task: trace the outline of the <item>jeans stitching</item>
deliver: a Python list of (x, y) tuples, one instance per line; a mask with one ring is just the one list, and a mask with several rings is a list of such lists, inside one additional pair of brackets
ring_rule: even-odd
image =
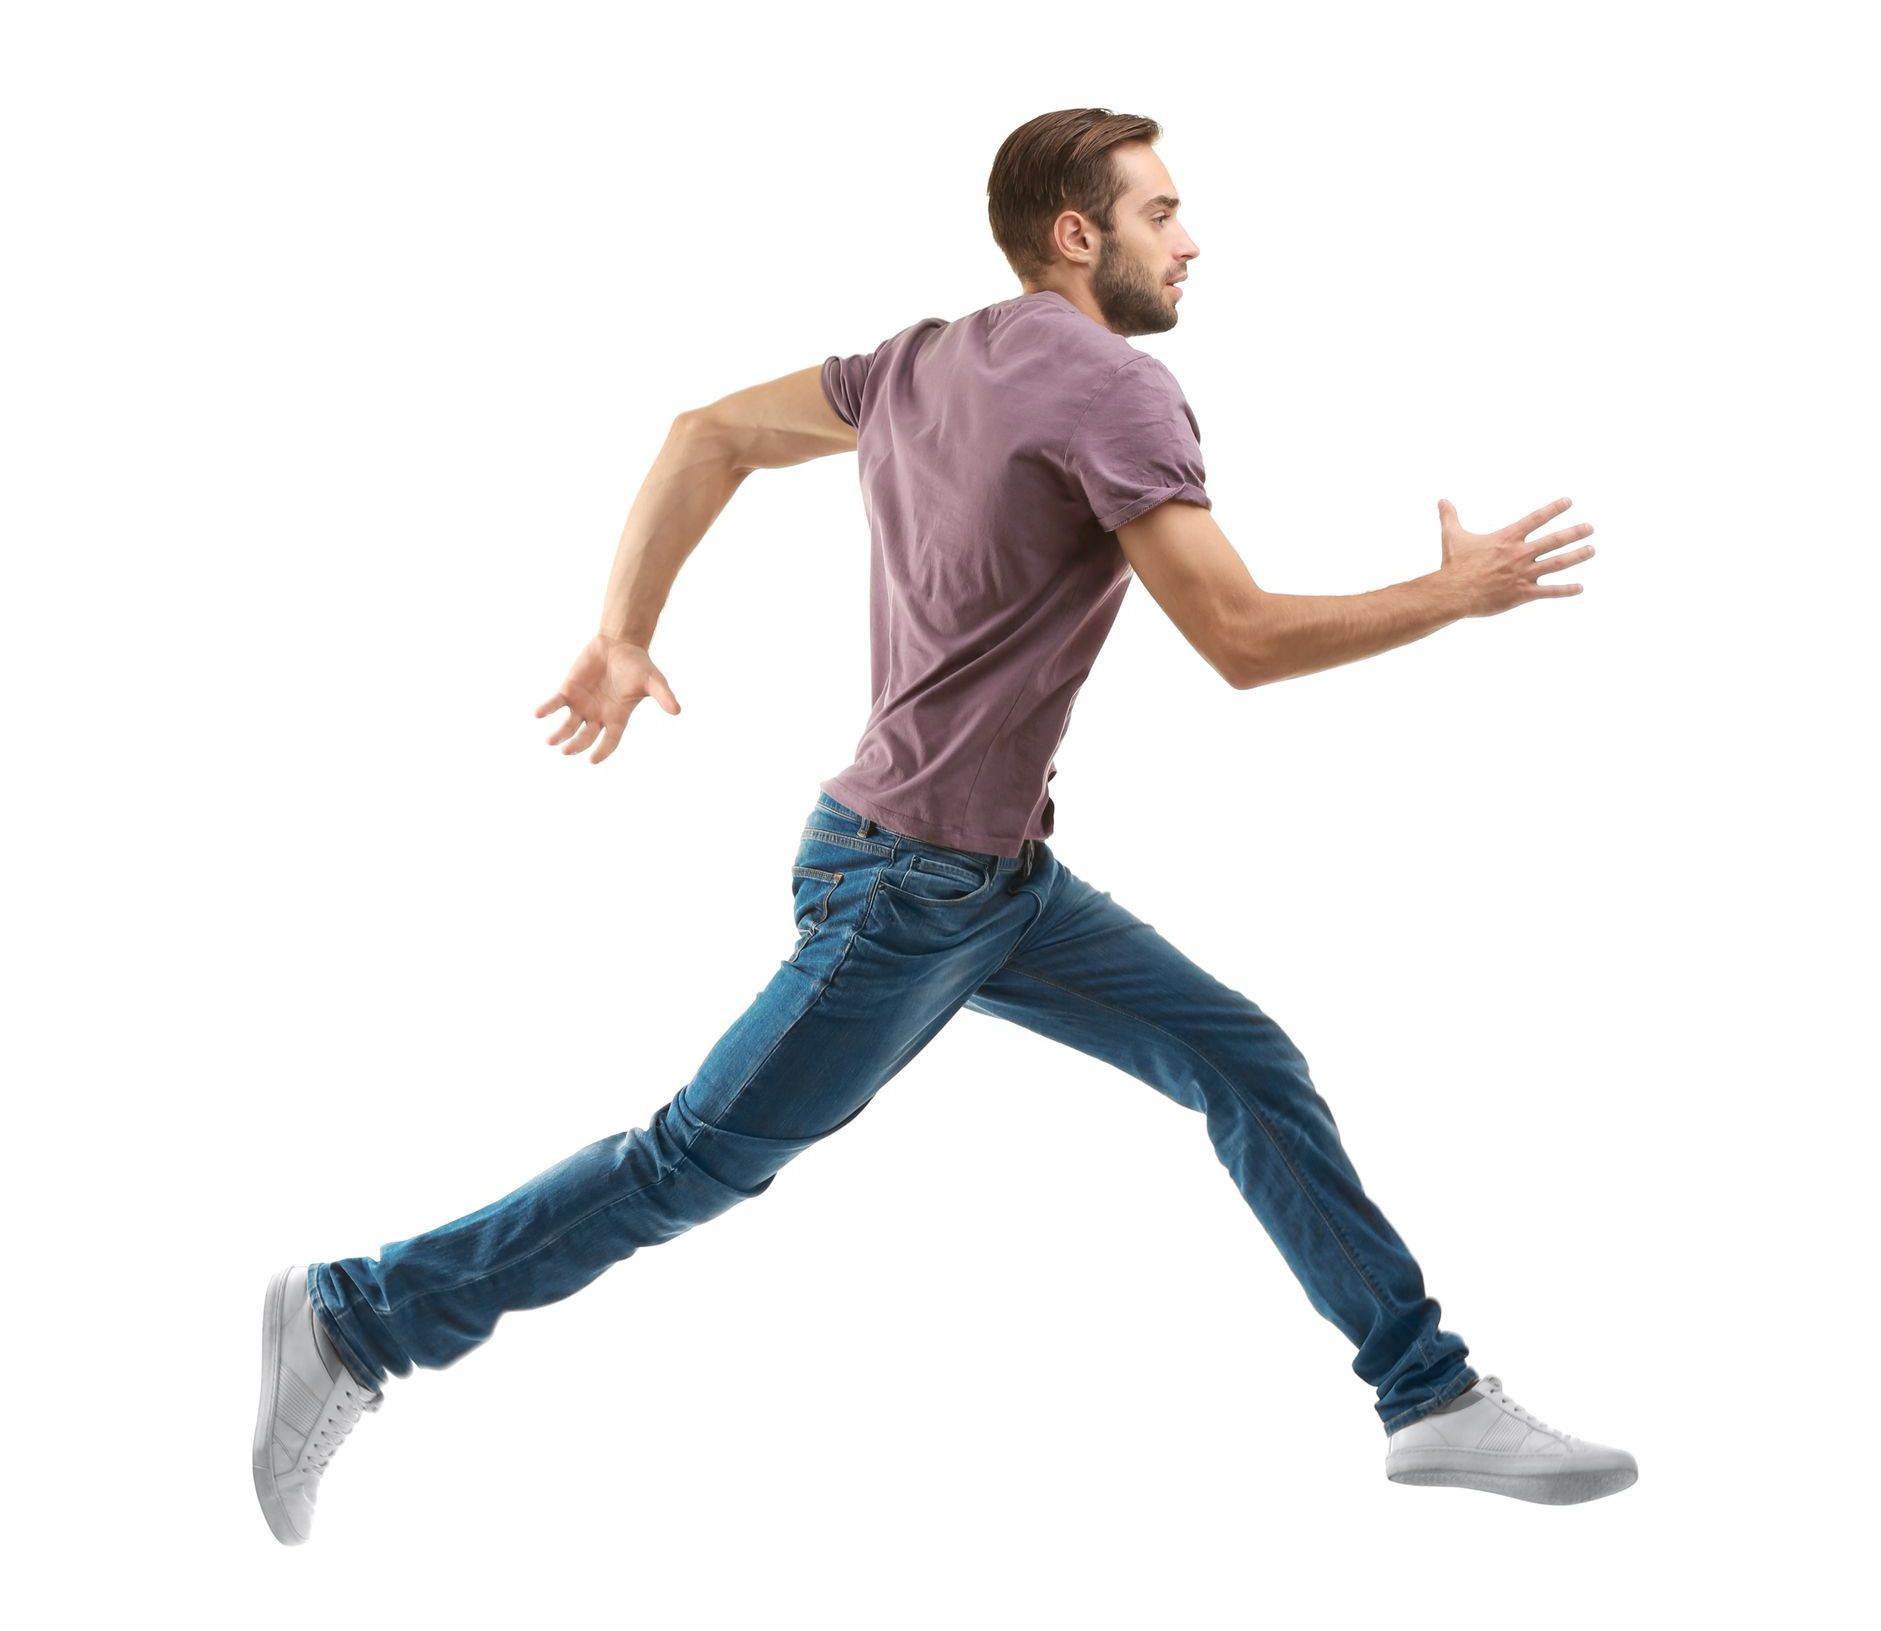
[(1474, 1369), (1465, 1365), (1462, 1383), (1451, 1391), (1420, 1406), (1414, 1406), (1383, 1422), (1384, 1430), (1388, 1434), (1419, 1419), (1455, 1399), (1475, 1385), (1480, 1379)]
[[(1031, 934), (1045, 915), (1046, 905), (1045, 895), (1030, 887), (1029, 883), (1018, 888), (1008, 888), (1007, 894), (1013, 896), (1029, 896), (1038, 904), (1033, 917), (1013, 943), (995, 973), (1008, 968), (1012, 958), (1020, 951)], [(1028, 879), (1039, 871), (1035, 864)], [(1049, 884), (1045, 886), (1048, 892), (1053, 885)]]
[[(557, 1243), (595, 1217), (627, 1201), (657, 1189), (691, 1163), (690, 1150), (714, 1123), (701, 1120), (701, 1125), (682, 1145), (674, 1165), (658, 1178), (622, 1195), (614, 1196), (570, 1222), (556, 1234), (520, 1256), (449, 1286), (428, 1288), (387, 1307), (383, 1319), (426, 1299), (456, 1291), (504, 1275)], [(857, 924), (829, 976), (813, 985), (811, 998), (750, 1070), (719, 1115), (729, 1115), (764, 1066), (816, 1006), (853, 949), (855, 943), (869, 923), (884, 868), (876, 869)], [(897, 846), (889, 845), (891, 859)]]
[(868, 926), (886, 867), (875, 869), (868, 894), (862, 906), (856, 926), (849, 936), (835, 965), (831, 969), (827, 978), (818, 983), (819, 994), (832, 983), (851, 953), (856, 942)]
[(836, 888), (843, 880), (843, 874), (813, 867), (793, 865), (791, 872), (793, 883), (793, 908), (795, 897), (795, 881), (801, 878), (812, 878), (827, 884), (821, 895), (815, 898), (803, 916), (795, 918), (798, 938), (792, 952), (782, 961), (788, 965), (795, 965), (804, 950), (819, 934), (830, 917), (830, 901)]
[(1228, 1072), (1198, 1046), (1148, 1018), (1022, 968), (1010, 967), (1010, 972), (1057, 989), (1077, 999), (1121, 1015), (1156, 1032), (1205, 1063), (1228, 1088), (1267, 1137), (1288, 1172), (1341, 1249), (1381, 1312), (1390, 1312), (1390, 1307), (1369, 1271), (1326, 1210), (1322, 1200), (1297, 1167), (1286, 1145)]
[(879, 843), (853, 835), (805, 826), (799, 840), (813, 840), (832, 843), (886, 856), (891, 856), (896, 852), (893, 845)]
[[(386, 1310), (387, 1317), (419, 1300), (453, 1291), (503, 1274), (556, 1243), (597, 1214), (662, 1185), (688, 1163), (691, 1148), (712, 1123), (702, 1123), (701, 1128), (686, 1140), (673, 1167), (658, 1179), (624, 1195), (615, 1196), (573, 1221), (557, 1234), (521, 1256), (449, 1287), (434, 1287), (412, 1295)], [(876, 870), (858, 922), (827, 978), (814, 983), (811, 998), (742, 1081), (720, 1115), (728, 1115), (770, 1058), (816, 1005), (835, 978), (868, 923), (884, 869)]]
[(310, 1266), (308, 1285), (311, 1300), (319, 1315), (323, 1317), (325, 1331), (340, 1351), (343, 1360), (356, 1379), (376, 1388), (378, 1384), (368, 1381), (376, 1375), (382, 1382), (384, 1373), (377, 1367), (366, 1363), (364, 1357), (344, 1327), (344, 1321), (330, 1309), (320, 1291), (314, 1275), (314, 1266)]
[[(939, 907), (975, 906), (984, 904), (985, 898), (994, 891), (1003, 874), (995, 870), (966, 894), (951, 897), (929, 896), (910, 890), (891, 880), (883, 885), (891, 898), (908, 899)], [(922, 851), (911, 850), (911, 866), (922, 859)]]
[[(685, 1141), (673, 1166), (656, 1179), (622, 1195), (614, 1196), (568, 1223), (562, 1230), (522, 1255), (448, 1287), (433, 1287), (413, 1294), (387, 1309), (386, 1317), (424, 1299), (453, 1292), (506, 1274), (568, 1236), (593, 1218), (621, 1204), (661, 1187), (690, 1164), (690, 1149), (716, 1124), (700, 1118), (700, 1126)], [(824, 981), (813, 986), (813, 995), (741, 1081), (720, 1115), (728, 1116), (776, 1051), (814, 1009), (830, 982)]]

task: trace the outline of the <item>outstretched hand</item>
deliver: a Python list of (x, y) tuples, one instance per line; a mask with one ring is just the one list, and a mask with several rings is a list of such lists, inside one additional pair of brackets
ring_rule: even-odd
[(621, 738), (633, 709), (650, 696), (669, 714), (678, 714), (681, 707), (645, 647), (596, 635), (580, 653), (559, 691), (535, 710), (537, 719), (565, 707), (569, 716), (546, 741), (551, 747), (565, 742), (564, 755), (579, 754), (600, 738), (590, 761), (596, 765), (611, 755)]
[(1595, 553), (1592, 545), (1543, 561), (1536, 557), (1592, 533), (1593, 526), (1583, 523), (1530, 542), (1527, 535), (1571, 506), (1571, 499), (1561, 498), (1490, 534), (1474, 534), (1462, 528), (1453, 505), (1438, 499), (1442, 544), (1442, 570), (1462, 587), (1471, 616), (1494, 615), (1526, 601), (1580, 594), (1582, 584), (1538, 585), (1538, 576), (1580, 563)]

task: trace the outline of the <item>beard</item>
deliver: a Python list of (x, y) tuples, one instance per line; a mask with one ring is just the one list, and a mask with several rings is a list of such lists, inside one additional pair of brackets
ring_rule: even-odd
[(1118, 247), (1116, 237), (1105, 234), (1093, 275), (1092, 293), (1107, 325), (1121, 337), (1165, 332), (1177, 324), (1176, 302), (1163, 293), (1165, 278), (1163, 271), (1152, 273), (1126, 257)]

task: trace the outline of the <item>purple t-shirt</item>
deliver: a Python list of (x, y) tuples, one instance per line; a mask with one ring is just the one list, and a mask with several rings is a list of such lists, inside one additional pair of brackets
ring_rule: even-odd
[(870, 618), (873, 706), (851, 767), (819, 784), (833, 797), (886, 827), (944, 846), (1009, 856), (1055, 830), (1049, 783), (1074, 700), (1112, 626), (1132, 575), (1113, 530), (1169, 499), (1209, 506), (1196, 419), (1168, 367), (1047, 289), (1000, 301), (954, 321), (924, 318), (865, 354), (830, 357), (822, 366), (822, 387), (838, 416), (858, 429), (858, 471), (872, 538)]

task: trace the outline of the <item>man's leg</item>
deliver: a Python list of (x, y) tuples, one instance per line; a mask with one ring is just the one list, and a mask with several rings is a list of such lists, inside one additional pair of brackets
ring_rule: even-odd
[(351, 1370), (372, 1388), (420, 1367), (446, 1367), (488, 1337), (502, 1314), (564, 1299), (643, 1246), (660, 1243), (766, 1189), (785, 1162), (850, 1122), (946, 1023), (1033, 920), (1034, 902), (1005, 893), (1014, 863), (987, 856), (909, 877), (916, 848), (823, 795), (811, 810), (790, 876), (800, 940), (755, 1001), (712, 1048), (694, 1078), (642, 1128), (593, 1142), (495, 1203), (430, 1232), (382, 1247), (380, 1256), (312, 1264), (308, 1276), (310, 1300)]
[(1342, 1330), (1358, 1349), (1352, 1369), (1379, 1393), (1375, 1408), (1387, 1431), (1415, 1420), (1477, 1382), (1462, 1337), (1439, 1328), (1440, 1305), (1426, 1294), (1417, 1261), (1362, 1186), (1342, 1146), (1331, 1111), (1313, 1087), (1306, 1061), (1276, 1023), (1250, 999), (1211, 976), (1111, 898), (1075, 876), (1044, 845), (1029, 885), (1044, 903), (1037, 923), (966, 1004), (970, 1010), (1007, 1019), (1111, 1063), (1204, 1115), (1217, 1154), (1320, 1313)]

